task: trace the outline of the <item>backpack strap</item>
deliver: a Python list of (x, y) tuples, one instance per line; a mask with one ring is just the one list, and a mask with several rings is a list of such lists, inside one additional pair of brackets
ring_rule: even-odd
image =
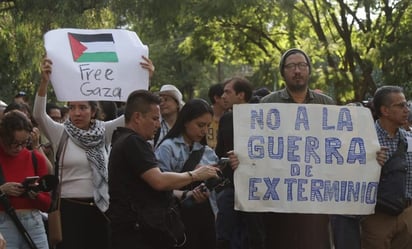
[(32, 157), (32, 161), (35, 174), (36, 175), (38, 175), (38, 161), (36, 156), (33, 150), (31, 152)]

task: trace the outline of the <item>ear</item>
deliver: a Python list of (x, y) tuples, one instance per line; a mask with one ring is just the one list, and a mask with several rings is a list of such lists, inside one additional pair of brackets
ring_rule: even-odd
[(97, 114), (96, 116), (97, 112), (96, 110), (92, 110), (91, 115), (91, 119), (98, 119)]
[(388, 116), (389, 112), (389, 108), (384, 105), (383, 104), (380, 108), (381, 115), (384, 116)]
[(132, 119), (133, 123), (139, 123), (141, 119), (142, 115), (142, 113), (138, 112), (134, 112), (132, 115), (131, 121)]
[(239, 97), (239, 98), (245, 101), (245, 93), (244, 92), (240, 92), (237, 94)]

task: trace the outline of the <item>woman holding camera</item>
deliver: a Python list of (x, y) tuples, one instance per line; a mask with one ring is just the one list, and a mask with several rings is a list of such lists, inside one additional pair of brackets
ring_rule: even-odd
[(48, 242), (40, 210), (46, 212), (49, 208), (51, 201), (49, 192), (37, 192), (26, 187), (36, 185), (35, 181), (27, 185), (23, 183), (26, 178), (36, 176), (42, 177), (48, 173), (46, 162), (46, 158), (36, 150), (30, 151), (25, 147), (31, 143), (33, 134), (33, 127), (30, 121), (24, 113), (17, 110), (7, 112), (0, 123), (0, 168), (1, 172), (0, 177), (0, 231), (7, 243), (7, 248), (28, 248), (27, 243), (21, 233), (17, 228), (11, 217), (5, 210), (9, 210), (7, 207), (9, 203), (15, 210), (18, 218), (30, 236), (35, 245), (40, 249), (48, 249)]
[[(207, 102), (201, 99), (192, 99), (184, 105), (180, 112), (174, 125), (161, 142), (155, 153), (161, 169), (170, 172), (189, 172), (194, 169), (203, 165), (217, 165), (218, 158), (213, 150), (207, 146), (205, 137), (213, 116), (213, 110)], [(182, 206), (181, 213), (186, 229), (187, 240), (183, 248), (188, 249), (214, 249), (216, 245), (215, 226), (215, 215), (212, 209), (209, 198), (211, 193), (204, 183), (199, 182), (195, 182), (186, 186), (181, 190), (174, 190), (175, 195), (182, 200)], [(238, 164), (236, 155), (232, 155), (232, 161)]]

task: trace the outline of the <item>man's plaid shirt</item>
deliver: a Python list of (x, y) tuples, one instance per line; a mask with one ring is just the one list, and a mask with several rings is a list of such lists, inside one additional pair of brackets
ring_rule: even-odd
[[(405, 138), (407, 137), (411, 137), (412, 139), (412, 132), (409, 132), (403, 129), (399, 129), (394, 138), (390, 138), (388, 133), (380, 126), (379, 120), (378, 119), (375, 123), (375, 125), (380, 145), (385, 146), (389, 148), (387, 157), (389, 160), (389, 158), (397, 149), (398, 144), (400, 137), (399, 131), (400, 132), (401, 132)], [(406, 188), (406, 198), (408, 199), (412, 199), (412, 152), (407, 152), (406, 154), (406, 158), (408, 165), (407, 173)]]

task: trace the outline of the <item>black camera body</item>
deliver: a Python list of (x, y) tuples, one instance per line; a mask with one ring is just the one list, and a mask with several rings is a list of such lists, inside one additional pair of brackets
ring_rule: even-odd
[[(209, 190), (210, 191), (220, 192), (221, 191), (227, 186), (231, 184), (230, 178), (225, 175), (224, 170), (225, 169), (229, 169), (231, 170), (229, 158), (221, 158), (218, 162), (217, 166), (220, 170), (221, 171), (217, 171), (218, 177), (216, 178), (210, 178), (206, 180), (199, 185), (201, 191), (205, 192)], [(196, 204), (192, 195), (191, 195), (187, 197), (181, 202), (182, 207), (191, 207)]]
[(30, 191), (39, 192), (49, 192), (53, 190), (58, 186), (59, 180), (56, 176), (52, 175), (45, 175), (41, 177), (36, 176), (30, 177), (26, 177), (26, 178), (22, 183), (23, 187), (26, 191), (26, 192)]
[(224, 174), (224, 170), (225, 168), (229, 168), (230, 170), (230, 163), (229, 158), (223, 157), (218, 162), (217, 167), (221, 170), (217, 172), (218, 176), (218, 178), (211, 178), (205, 181), (204, 183), (206, 188), (210, 191), (215, 190), (216, 192), (220, 192), (223, 188), (229, 184), (230, 184), (230, 179)]

